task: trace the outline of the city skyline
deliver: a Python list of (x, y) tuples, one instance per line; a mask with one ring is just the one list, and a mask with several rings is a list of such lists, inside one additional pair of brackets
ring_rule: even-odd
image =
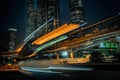
[(25, 34), (27, 38), (28, 36), (29, 35), (36, 29), (49, 20), (49, 19), (54, 18), (54, 20), (50, 21), (46, 26), (42, 27), (42, 31), (37, 34), (36, 36), (42, 36), (42, 35), (52, 31), (53, 30), (66, 23), (70, 23), (81, 24), (85, 22), (84, 8), (83, 1), (84, 0), (66, 0), (65, 11), (67, 12), (63, 14), (65, 15), (69, 15), (66, 18), (65, 22), (64, 19), (65, 19), (62, 14), (63, 12), (64, 11), (60, 8), (64, 7), (61, 5), (62, 0), (56, 0), (58, 1), (54, 0), (27, 0), (27, 8), (26, 6), (27, 14), (27, 19), (26, 32)]
[[(5, 47), (7, 43), (6, 42), (7, 31), (9, 27), (16, 28), (18, 30), (17, 35), (17, 39), (20, 40), (20, 41), (17, 41), (17, 44), (21, 43), (21, 40), (23, 40), (24, 37), (25, 39), (25, 34), (24, 36), (25, 31), (26, 21), (24, 20), (26, 20), (25, 16), (26, 18), (25, 5), (26, 5), (24, 0), (17, 1), (13, 0), (10, 0), (12, 1), (8, 3), (7, 0), (6, 0), (2, 2), (1, 8), (2, 12), (0, 16), (2, 20), (1, 24), (2, 28), (0, 32), (1, 35), (0, 35), (2, 39), (0, 41), (1, 46)], [(119, 8), (120, 1), (114, 0), (113, 2), (111, 1), (107, 2), (107, 0), (103, 0), (98, 1), (92, 0), (93, 1), (88, 0), (84, 0), (85, 14), (86, 20), (88, 23), (89, 24), (94, 23), (96, 22), (104, 19), (118, 14), (119, 13), (120, 7)], [(66, 0), (62, 0), (61, 5), (63, 6), (62, 9), (63, 11), (65, 6), (66, 2), (64, 1), (68, 1)], [(66, 15), (64, 15), (64, 13), (61, 13), (63, 16), (64, 19)], [(64, 2), (65, 3), (65, 4), (63, 4)], [(104, 1), (104, 3), (102, 2)], [(4, 37), (3, 35), (4, 33)]]

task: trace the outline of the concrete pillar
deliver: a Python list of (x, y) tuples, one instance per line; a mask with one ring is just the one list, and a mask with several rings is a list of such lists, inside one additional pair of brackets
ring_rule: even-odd
[(71, 59), (75, 58), (74, 57), (74, 53), (72, 49), (70, 52)]

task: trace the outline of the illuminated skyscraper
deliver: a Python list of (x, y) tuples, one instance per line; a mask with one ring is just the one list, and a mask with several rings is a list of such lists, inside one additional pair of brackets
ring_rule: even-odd
[(75, 23), (80, 24), (84, 22), (85, 20), (84, 13), (83, 0), (69, 0), (69, 5), (70, 19), (70, 23)]
[(42, 24), (49, 20), (50, 18), (54, 17), (54, 21), (52, 21), (49, 23), (48, 24), (46, 27), (46, 32), (50, 32), (51, 31), (58, 26), (57, 21), (58, 23), (59, 15), (59, 0), (38, 0), (38, 4), (39, 10), (40, 13), (39, 13), (41, 16), (41, 22)]
[[(70, 6), (68, 7), (69, 11), (63, 15), (69, 15), (68, 20), (71, 20), (67, 22), (81, 24), (85, 21), (84, 14), (84, 9), (82, 0), (66, 0), (66, 3), (70, 3), (64, 6), (60, 7), (61, 6), (59, 2), (63, 0), (27, 0), (27, 21), (26, 36), (27, 36), (31, 33), (36, 29), (46, 22), (51, 18), (54, 17), (54, 20), (48, 23), (46, 26), (42, 27), (42, 31), (39, 31), (39, 34), (36, 35), (41, 36), (51, 31), (60, 26), (60, 24), (63, 25), (59, 22), (63, 20), (60, 20), (61, 15), (60, 12), (60, 8), (62, 8), (66, 6)], [(64, 11), (61, 11), (61, 13), (64, 13)], [(65, 21), (64, 23), (66, 23)]]
[(9, 28), (8, 31), (8, 50), (9, 52), (13, 52), (16, 48), (16, 33), (17, 29), (11, 28)]
[(59, 14), (59, 0), (27, 0), (27, 29), (26, 36), (28, 35), (40, 26), (46, 22), (51, 18), (54, 17), (54, 20), (48, 23), (49, 24), (45, 26), (42, 30), (44, 30), (44, 33), (43, 31), (39, 33), (42, 34), (43, 34), (51, 31), (58, 26), (59, 22), (58, 24)]
[(34, 32), (35, 27), (35, 23), (34, 19), (35, 21), (34, 12), (34, 0), (27, 0), (27, 21), (26, 32), (26, 36), (28, 36), (33, 30)]

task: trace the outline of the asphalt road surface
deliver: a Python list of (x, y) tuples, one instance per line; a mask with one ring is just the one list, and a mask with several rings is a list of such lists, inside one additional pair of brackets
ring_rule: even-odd
[[(82, 72), (72, 73), (71, 72), (72, 76), (68, 78), (64, 78), (61, 80), (120, 80), (120, 71), (80, 71)], [(20, 73), (21, 72), (15, 71), (13, 71), (9, 72), (11, 71), (2, 72), (4, 71), (0, 72), (0, 80), (37, 80), (37, 79), (30, 77)], [(56, 78), (56, 79), (53, 78), (53, 79), (52, 78), (50, 79), (49, 80), (56, 80), (60, 80), (60, 78)], [(40, 79), (41, 80), (47, 80), (49, 79)]]
[(0, 80), (36, 80), (34, 78), (30, 77), (20, 73), (21, 72), (15, 71), (1, 71), (0, 74)]

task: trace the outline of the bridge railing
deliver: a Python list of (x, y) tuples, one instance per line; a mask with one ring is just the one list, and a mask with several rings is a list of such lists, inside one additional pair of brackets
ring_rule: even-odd
[(112, 28), (112, 29), (117, 28), (120, 26), (120, 16), (118, 16), (120, 15), (116, 16), (103, 20), (91, 25), (87, 26), (75, 31), (74, 32), (69, 34), (70, 36), (74, 38), (75, 37), (85, 37), (83, 36), (88, 35), (92, 33), (97, 33), (97, 32), (106, 30)]

